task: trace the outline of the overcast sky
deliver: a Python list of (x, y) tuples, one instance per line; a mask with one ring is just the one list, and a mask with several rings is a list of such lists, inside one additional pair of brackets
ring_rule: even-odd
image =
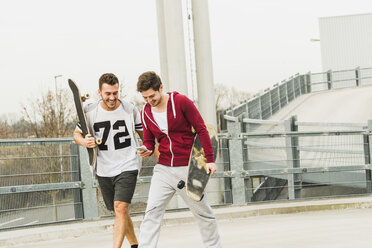
[[(106, 72), (114, 72), (125, 86), (128, 95), (135, 94), (135, 86), (138, 75), (144, 71), (153, 70), (160, 73), (155, 0), (106, 0), (102, 1), (82, 0), (0, 0), (0, 116), (10, 112), (19, 112), (22, 104), (27, 103), (28, 99), (37, 97), (48, 89), (55, 90), (55, 75), (64, 75), (57, 79), (58, 88), (67, 88), (67, 79), (72, 78), (79, 84), (82, 92), (96, 92), (99, 76)], [(297, 73), (316, 72), (321, 71), (320, 42), (310, 42), (310, 38), (319, 38), (318, 17), (368, 13), (372, 12), (372, 0), (314, 0), (310, 1), (300, 0), (209, 0), (209, 5), (214, 73), (214, 81), (255, 93), (287, 78)]]

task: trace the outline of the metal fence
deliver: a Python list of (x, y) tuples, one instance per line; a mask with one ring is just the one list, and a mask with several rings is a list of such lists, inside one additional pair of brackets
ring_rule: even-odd
[[(57, 139), (34, 139), (0, 140), (0, 230), (12, 228), (79, 220), (89, 220), (114, 215), (111, 211), (106, 210), (98, 185), (97, 181), (93, 176), (87, 157), (86, 149), (74, 143), (72, 138), (59, 138)], [(152, 157), (144, 160), (130, 209), (131, 213), (141, 213), (145, 211), (153, 167), (156, 163), (156, 159)], [(222, 187), (224, 179), (216, 177), (210, 180), (208, 191), (210, 201), (212, 205), (231, 204), (231, 192), (227, 191)], [(168, 205), (167, 210), (187, 208), (187, 207), (177, 194)], [(221, 156), (227, 152), (226, 147), (220, 146), (218, 154)], [(229, 200), (225, 201), (225, 194)]]
[(231, 177), (232, 187), (232, 198), (234, 204), (244, 204), (248, 202), (282, 200), (305, 199), (323, 197), (366, 194), (372, 193), (371, 182), (371, 141), (372, 122), (365, 123), (322, 123), (300, 122), (294, 117), (284, 121), (272, 121), (233, 117), (228, 117), (228, 131), (224, 136), (229, 139), (230, 167), (229, 171), (219, 173), (222, 175)]
[(226, 115), (237, 117), (244, 113), (246, 114), (246, 117), (253, 119), (261, 119), (265, 120), (270, 118), (274, 114), (289, 103), (301, 95), (313, 92), (336, 89), (350, 87), (357, 87), (372, 84), (372, 68), (358, 68), (360, 67), (351, 70), (331, 71), (317, 73), (297, 74), (292, 77), (277, 84), (261, 93), (256, 95), (247, 101), (233, 108), (226, 111)]
[(243, 103), (226, 111), (224, 116), (219, 118), (221, 129), (225, 131), (230, 138), (229, 142), (231, 171), (233, 188), (233, 203), (242, 203), (260, 200), (289, 199), (370, 193), (370, 172), (369, 131), (367, 124), (355, 123), (309, 123), (294, 121), (269, 121), (270, 117), (298, 97), (307, 93), (350, 87), (358, 87), (372, 84), (372, 68), (357, 68), (349, 70), (331, 71), (316, 73), (298, 74), (277, 84)]
[(26, 226), (56, 222), (83, 219), (83, 208), (81, 194), (81, 189), (83, 185), (81, 181), (78, 148), (76, 144), (72, 143), (72, 139), (44, 139), (40, 140), (30, 139), (22, 139), (20, 140), (0, 140), (0, 229), (18, 226)]
[[(347, 195), (371, 194), (372, 190), (371, 181), (371, 144), (372, 122), (364, 123), (308, 123), (297, 121), (295, 117), (283, 121), (271, 121), (267, 119), (298, 96), (318, 90), (326, 90), (339, 87), (359, 86), (372, 83), (372, 68), (348, 71), (298, 75), (283, 83), (276, 85), (270, 90), (231, 110), (225, 117), (228, 129), (219, 134), (219, 151), (217, 159), (218, 172), (211, 179), (207, 189), (209, 202), (213, 205), (242, 205), (253, 202), (301, 199)], [(92, 176), (85, 148), (77, 146), (71, 138), (61, 139), (38, 139), (0, 140), (0, 230), (11, 228), (69, 221), (94, 219), (113, 214), (105, 209), (97, 182)], [(156, 162), (154, 158), (144, 160), (131, 206), (130, 213), (140, 213), (145, 210), (153, 166)], [(176, 194), (166, 209), (174, 209), (187, 208), (182, 200)]]
[[(208, 197), (211, 205), (242, 205), (253, 202), (301, 199), (371, 193), (371, 144), (372, 122), (366, 123), (305, 123), (297, 121), (294, 117), (284, 121), (273, 121), (244, 118), (228, 117), (228, 131), (219, 134), (220, 145), (217, 160), (218, 171), (211, 179), (207, 189)], [(26, 139), (24, 140), (0, 140), (0, 229), (29, 226), (50, 223), (88, 219), (93, 219), (113, 214), (105, 209), (96, 181), (92, 176), (87, 160), (85, 148), (77, 146), (71, 139)], [(142, 213), (145, 209), (154, 160), (144, 160), (144, 168), (141, 172), (131, 206), (131, 213)], [(177, 195), (169, 202), (168, 209), (182, 209), (187, 207)], [(320, 125), (329, 129), (321, 131), (317, 130)]]

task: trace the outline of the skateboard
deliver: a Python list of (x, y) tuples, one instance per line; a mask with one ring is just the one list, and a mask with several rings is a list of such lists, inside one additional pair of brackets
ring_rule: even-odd
[[(197, 134), (195, 134), (194, 143), (191, 151), (188, 168), (186, 183), (186, 192), (189, 198), (195, 201), (201, 201), (204, 195), (204, 192), (210, 177), (210, 174), (207, 174), (206, 169), (206, 160), (202, 146), (199, 138)], [(215, 160), (217, 155), (218, 149), (218, 140), (217, 133), (214, 128), (210, 125), (206, 125), (207, 130), (208, 130), (214, 155)], [(185, 182), (181, 180), (178, 185), (178, 188), (182, 189), (185, 185)]]
[[(87, 134), (91, 134), (88, 127), (86, 115), (84, 110), (83, 103), (85, 100), (89, 99), (89, 94), (85, 94), (83, 97), (80, 93), (80, 91), (77, 85), (73, 80), (69, 79), (68, 78), (68, 83), (71, 90), (73, 94), (74, 101), (81, 129), (84, 138)], [(89, 163), (92, 167), (95, 164), (97, 156), (97, 149), (95, 148), (87, 148), (89, 160)], [(101, 139), (96, 139), (96, 143), (99, 144), (101, 143)]]

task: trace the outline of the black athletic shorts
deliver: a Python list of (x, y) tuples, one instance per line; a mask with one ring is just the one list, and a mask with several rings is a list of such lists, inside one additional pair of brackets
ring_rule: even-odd
[(131, 203), (135, 188), (138, 174), (138, 170), (134, 170), (132, 171), (126, 171), (116, 176), (112, 177), (103, 177), (97, 176), (102, 195), (107, 209), (113, 212), (114, 208), (114, 201), (120, 201), (128, 203)]

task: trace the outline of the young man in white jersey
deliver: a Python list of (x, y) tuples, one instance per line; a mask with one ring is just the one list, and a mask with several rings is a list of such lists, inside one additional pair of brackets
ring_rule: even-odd
[[(98, 147), (97, 160), (95, 168), (102, 195), (107, 209), (115, 212), (115, 216), (113, 240), (113, 248), (121, 248), (125, 235), (133, 248), (138, 247), (138, 242), (134, 230), (132, 221), (129, 215), (129, 208), (134, 192), (138, 173), (141, 161), (137, 154), (136, 147), (138, 146), (135, 131), (143, 138), (143, 131), (139, 112), (134, 105), (119, 99), (119, 82), (116, 76), (111, 73), (106, 73), (101, 76), (99, 80), (99, 88), (98, 92), (101, 98), (97, 103), (89, 104), (85, 109), (89, 128), (94, 137), (101, 138), (102, 142)], [(95, 140), (90, 134), (83, 138), (79, 123), (74, 132), (74, 139), (77, 144), (90, 148), (96, 147)]]

